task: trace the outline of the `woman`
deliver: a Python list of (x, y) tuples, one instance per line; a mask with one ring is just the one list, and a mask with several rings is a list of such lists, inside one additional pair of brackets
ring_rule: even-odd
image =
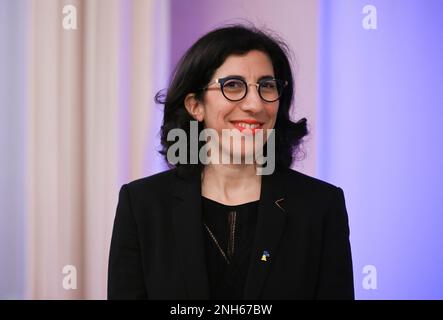
[[(177, 140), (167, 135), (175, 129), (181, 129), (186, 135), (185, 144), (181, 140), (180, 159), (171, 170), (129, 183), (121, 188), (112, 239), (109, 263), (108, 298), (115, 299), (348, 299), (354, 299), (352, 265), (347, 214), (342, 189), (290, 169), (294, 154), (306, 133), (306, 118), (294, 123), (288, 118), (293, 96), (293, 79), (286, 47), (283, 42), (255, 28), (236, 25), (215, 30), (202, 37), (187, 51), (177, 66), (165, 100), (158, 93), (157, 100), (165, 104), (162, 132), (162, 152), (170, 161), (174, 154), (170, 151)], [(205, 129), (217, 133), (209, 139), (197, 142), (198, 148), (192, 148), (193, 133), (202, 133)], [(209, 140), (215, 147), (203, 153), (218, 160), (225, 154), (229, 161), (203, 161), (200, 152)], [(246, 137), (257, 138), (259, 133), (265, 133), (261, 144), (247, 144)], [(267, 165), (269, 170), (264, 174), (257, 173)], [(223, 137), (225, 130), (236, 134)], [(241, 159), (240, 163), (231, 160), (236, 156)], [(243, 140), (235, 139), (236, 135), (243, 136)], [(257, 162), (265, 156), (266, 162)], [(245, 159), (252, 155), (253, 162)]]

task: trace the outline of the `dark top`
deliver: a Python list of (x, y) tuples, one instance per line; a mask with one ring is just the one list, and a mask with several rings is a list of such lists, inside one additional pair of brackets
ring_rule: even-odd
[[(342, 189), (290, 169), (277, 169), (272, 174), (263, 176), (259, 200), (256, 227), (247, 276), (244, 282), (243, 297), (248, 300), (317, 299), (353, 299), (354, 295), (351, 250), (349, 240), (348, 218)], [(122, 186), (115, 218), (109, 260), (108, 283), (108, 299), (196, 300), (209, 299), (210, 295), (205, 249), (206, 235), (202, 226), (202, 197), (200, 176), (185, 178), (175, 168)]]
[(238, 300), (244, 298), (243, 292), (248, 270), (257, 221), (257, 214), (259, 201), (250, 202), (234, 206), (225, 205), (202, 196), (202, 208), (203, 228), (205, 247), (205, 256), (208, 275), (210, 295), (210, 299), (233, 299)]

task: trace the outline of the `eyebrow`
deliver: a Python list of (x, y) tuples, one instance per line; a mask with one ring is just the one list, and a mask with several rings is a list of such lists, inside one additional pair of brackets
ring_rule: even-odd
[[(257, 82), (259, 82), (263, 80), (269, 79), (273, 79), (275, 77), (271, 75), (264, 75), (259, 78)], [(222, 78), (240, 78), (246, 81), (246, 80), (243, 76), (239, 75), (229, 75)]]

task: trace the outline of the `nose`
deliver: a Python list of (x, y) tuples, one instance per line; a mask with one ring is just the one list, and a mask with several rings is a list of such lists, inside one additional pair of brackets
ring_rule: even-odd
[(247, 93), (245, 97), (241, 102), (241, 109), (245, 111), (249, 111), (254, 113), (258, 113), (263, 107), (264, 102), (260, 97), (258, 90), (258, 84), (257, 84), (252, 83), (248, 84), (248, 89)]

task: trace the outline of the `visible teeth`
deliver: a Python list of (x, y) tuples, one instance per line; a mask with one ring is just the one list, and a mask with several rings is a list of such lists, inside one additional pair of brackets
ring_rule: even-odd
[(252, 124), (240, 122), (238, 122), (237, 125), (244, 128), (250, 129), (254, 129), (260, 127), (260, 124)]

